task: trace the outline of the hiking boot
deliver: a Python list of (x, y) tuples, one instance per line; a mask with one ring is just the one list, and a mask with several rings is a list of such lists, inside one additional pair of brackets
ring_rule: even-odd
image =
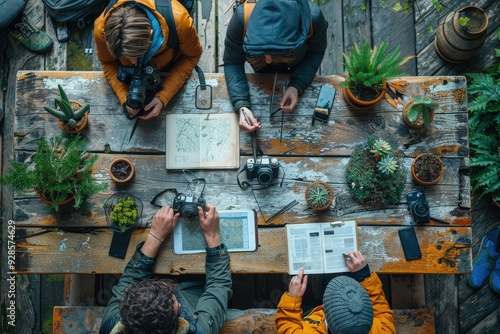
[(490, 286), (493, 291), (498, 294), (500, 294), (500, 256), (497, 256), (494, 267), (491, 273), (490, 278)]
[(51, 38), (44, 32), (35, 27), (28, 19), (25, 15), (23, 15), (21, 21), (15, 24), (14, 27), (9, 29), (10, 35), (14, 38), (20, 41), (23, 46), (32, 51), (38, 53), (43, 53), (49, 50), (53, 46), (53, 42)]
[[(482, 239), (478, 255), (476, 257), (473, 262), (473, 271), (469, 274), (467, 282), (473, 288), (477, 289), (481, 287), (490, 275), (493, 269), (495, 263), (498, 259), (499, 254), (496, 249), (496, 244), (486, 235)], [(499, 281), (497, 285), (500, 285)]]

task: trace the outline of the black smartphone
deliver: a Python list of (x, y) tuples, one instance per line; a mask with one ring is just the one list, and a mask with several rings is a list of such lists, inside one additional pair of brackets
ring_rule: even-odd
[(406, 260), (409, 261), (413, 260), (420, 259), (422, 256), (415, 230), (413, 227), (406, 228), (400, 229), (398, 231), (400, 239), (405, 256)]
[(125, 258), (128, 246), (131, 236), (132, 230), (129, 229), (124, 232), (120, 232), (114, 231), (113, 234), (112, 240), (109, 251), (109, 255), (115, 257), (123, 259)]
[(320, 92), (314, 112), (313, 118), (324, 123), (328, 122), (330, 112), (333, 105), (334, 100), (336, 91), (332, 86), (328, 84), (324, 84), (321, 88)]

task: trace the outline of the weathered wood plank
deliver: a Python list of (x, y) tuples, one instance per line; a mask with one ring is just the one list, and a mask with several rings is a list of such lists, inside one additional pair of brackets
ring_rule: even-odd
[(211, 73), (217, 72), (217, 37), (218, 37), (216, 28), (217, 24), (216, 18), (217, 12), (217, 2), (212, 0), (200, 0), (196, 2), (196, 11), (192, 14), (195, 18), (197, 33), (203, 48), (203, 52), (199, 61), (198, 65), (203, 71), (208, 73), (213, 72)]
[[(467, 100), (465, 94), (465, 77), (418, 78), (405, 76), (409, 83), (404, 103), (414, 94), (429, 94), (439, 101), (440, 109), (431, 128), (417, 131), (405, 127), (400, 111), (395, 110), (384, 100), (372, 110), (361, 112), (352, 110), (345, 102), (339, 92), (336, 97), (329, 125), (316, 124), (313, 131), (304, 131), (304, 126), (309, 127), (312, 113), (322, 84), (326, 82), (334, 84), (341, 80), (339, 76), (317, 77), (314, 83), (301, 98), (299, 107), (292, 113), (284, 115), (282, 142), (278, 142), (281, 130), (281, 117), (274, 117), (268, 121), (268, 114), (272, 76), (249, 75), (253, 99), (254, 114), (264, 122), (264, 127), (259, 133), (259, 138), (265, 153), (272, 155), (349, 155), (355, 145), (359, 144), (371, 134), (382, 136), (408, 155), (441, 147), (450, 147), (447, 157), (468, 156), (467, 113)], [(45, 72), (33, 73), (19, 72), (18, 77), (16, 108), (17, 119), (16, 130), (20, 141), (16, 149), (33, 148), (38, 138), (57, 132), (56, 121), (43, 110), (43, 106), (57, 95), (57, 83), (69, 87), (68, 95), (91, 104), (91, 125), (83, 133), (89, 135), (90, 150), (102, 151), (105, 144), (112, 145), (112, 151), (131, 152), (164, 152), (165, 142), (163, 130), (164, 123), (158, 119), (141, 122), (134, 137), (128, 142), (133, 123), (123, 117), (121, 108), (100, 72)], [(198, 83), (194, 74), (181, 91), (178, 98), (173, 100), (162, 113), (201, 113), (194, 105), (194, 90)], [(207, 74), (207, 82), (214, 87), (212, 112), (231, 112), (232, 108), (227, 97), (223, 74)], [(248, 136), (242, 132), (241, 139), (243, 152), (249, 152), (250, 144)], [(140, 140), (146, 132), (151, 140)], [(98, 131), (100, 136), (93, 136), (94, 131)], [(404, 149), (407, 143), (416, 143)]]
[[(88, 307), (84, 306), (77, 307), (59, 306), (55, 306), (53, 314), (53, 334), (68, 334), (76, 332), (83, 333), (97, 333), (104, 314), (105, 307), (101, 306)], [(221, 330), (220, 334), (251, 334), (255, 333), (266, 334), (276, 333), (275, 316), (276, 312), (275, 308), (252, 308), (247, 310), (227, 309), (227, 318)], [(434, 334), (434, 322), (432, 309), (395, 309), (394, 316), (397, 331), (403, 333), (407, 333)]]
[(457, 299), (456, 277), (453, 275), (425, 275), (426, 299), (426, 306), (434, 310), (436, 319), (436, 333), (451, 333), (449, 334), (459, 333), (459, 323)]
[[(422, 259), (411, 261), (405, 261), (397, 230), (400, 227), (380, 226), (359, 226), (358, 231), (359, 245), (360, 249), (369, 261), (371, 270), (382, 273), (462, 273), (470, 271), (470, 245), (464, 240), (470, 238), (470, 228), (426, 227), (417, 227), (416, 231), (422, 253)], [(16, 270), (20, 273), (121, 273), (126, 265), (126, 261), (108, 256), (109, 247), (112, 236), (112, 230), (104, 228), (91, 233), (50, 232), (18, 241), (16, 252)], [(258, 242), (259, 246), (256, 252), (231, 253), (231, 270), (235, 273), (287, 273), (287, 247), (284, 227), (259, 229)], [(169, 274), (205, 273), (205, 254), (177, 255), (172, 253), (172, 240), (168, 240), (159, 252), (155, 272)], [(149, 229), (141, 229), (133, 231), (126, 258), (131, 256), (137, 244), (146, 238)]]
[[(218, 36), (217, 39), (217, 66), (214, 72), (219, 73), (224, 73), (223, 67), (218, 66), (224, 64), (223, 58), (225, 46), (224, 44), (226, 35), (227, 28), (234, 11), (233, 9), (235, 4), (240, 1), (228, 0), (219, 0), (217, 3), (217, 30), (216, 32)], [(248, 72), (254, 72), (248, 64), (247, 66)]]
[(327, 48), (322, 62), (319, 71), (321, 75), (330, 75), (344, 73), (343, 58), (342, 54), (344, 50), (343, 41), (343, 36), (342, 1), (318, 1), (313, 1), (318, 5), (327, 21), (328, 21), (327, 40)]
[[(343, 29), (344, 45), (344, 52), (349, 53), (355, 44), (361, 44), (365, 41), (372, 43), (371, 26), (371, 2), (363, 0), (343, 0), (343, 19), (344, 25)], [(362, 5), (366, 6), (365, 10), (361, 9)]]
[[(413, 9), (409, 8), (408, 13), (400, 12), (395, 12), (391, 10), (395, 3), (399, 3), (399, 0), (394, 0), (384, 1), (387, 7), (383, 8), (378, 5), (380, 1), (372, 0), (371, 5), (372, 33), (372, 37), (373, 45), (379, 45), (383, 42), (389, 43), (388, 53), (399, 45), (402, 57), (412, 56), (416, 54), (415, 49), (415, 31), (413, 15)], [(402, 66), (401, 70), (408, 75), (416, 75), (416, 59), (414, 58)]]
[(490, 290), (488, 284), (482, 288), (478, 290), (469, 298), (459, 304), (459, 313), (466, 316), (461, 316), (459, 320), (461, 329), (465, 334), (475, 325), (481, 322), (482, 318), (486, 315), (497, 311), (500, 304), (498, 296)]
[[(204, 197), (210, 203), (215, 205), (219, 210), (242, 209), (253, 209), (257, 211), (261, 226), (345, 219), (355, 218), (359, 224), (411, 224), (412, 220), (407, 208), (406, 192), (416, 189), (424, 189), (433, 217), (445, 220), (459, 226), (470, 226), (470, 215), (468, 210), (461, 210), (457, 207), (458, 195), (457, 176), (460, 163), (458, 159), (445, 159), (445, 173), (440, 183), (432, 187), (423, 188), (414, 184), (408, 171), (405, 188), (399, 204), (380, 207), (375, 204), (359, 204), (349, 194), (348, 186), (345, 182), (345, 170), (346, 158), (323, 157), (305, 158), (284, 157), (281, 162), (286, 173), (282, 188), (277, 186), (261, 191), (241, 190), (237, 184), (237, 170), (195, 171), (196, 175), (207, 180)], [(185, 192), (189, 182), (181, 172), (161, 172), (164, 167), (164, 156), (126, 155), (135, 165), (136, 175), (129, 185), (122, 185), (111, 182), (108, 172), (109, 165), (115, 155), (101, 154), (93, 170), (94, 178), (99, 182), (106, 182), (111, 185), (107, 192), (92, 196), (81, 210), (74, 211), (70, 204), (61, 208), (61, 213), (49, 212), (44, 211), (45, 204), (33, 194), (21, 194), (16, 197), (14, 215), (18, 227), (27, 226), (60, 227), (89, 227), (106, 225), (102, 205), (111, 194), (118, 191), (129, 191), (143, 200), (144, 206), (143, 219), (145, 224), (150, 221), (158, 208), (149, 203), (157, 193), (168, 188), (176, 188), (180, 192)], [(318, 179), (328, 182), (332, 186), (335, 196), (335, 202), (330, 210), (318, 214), (307, 209), (304, 194), (307, 184)], [(295, 199), (300, 203), (268, 224), (261, 215), (267, 219)], [(409, 171), (411, 159), (405, 159), (405, 168)], [(173, 197), (172, 193), (164, 204), (172, 205)]]

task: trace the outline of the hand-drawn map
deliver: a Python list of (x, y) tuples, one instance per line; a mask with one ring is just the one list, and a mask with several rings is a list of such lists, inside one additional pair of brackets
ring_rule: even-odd
[(239, 168), (239, 132), (236, 114), (169, 114), (166, 118), (166, 164), (167, 169), (208, 168)]
[[(249, 249), (251, 243), (250, 239), (256, 236), (249, 236), (249, 229), (255, 229), (255, 223), (250, 221), (246, 215), (240, 212), (220, 211), (220, 216), (219, 231), (221, 243), (224, 243), (229, 251), (235, 250), (242, 251), (246, 250), (250, 251), (254, 249)], [(181, 253), (205, 252), (207, 245), (198, 220), (187, 221), (180, 218), (174, 230), (174, 240), (175, 248), (178, 249), (178, 242), (182, 245)], [(249, 226), (250, 223), (254, 226)]]

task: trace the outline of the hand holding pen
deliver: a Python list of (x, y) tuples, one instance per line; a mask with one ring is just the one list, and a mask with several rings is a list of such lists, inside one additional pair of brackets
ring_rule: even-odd
[(239, 110), (239, 125), (240, 129), (241, 129), (248, 132), (252, 132), (257, 130), (261, 128), (261, 123), (257, 121), (254, 117), (252, 112), (249, 108), (245, 107), (240, 107)]

